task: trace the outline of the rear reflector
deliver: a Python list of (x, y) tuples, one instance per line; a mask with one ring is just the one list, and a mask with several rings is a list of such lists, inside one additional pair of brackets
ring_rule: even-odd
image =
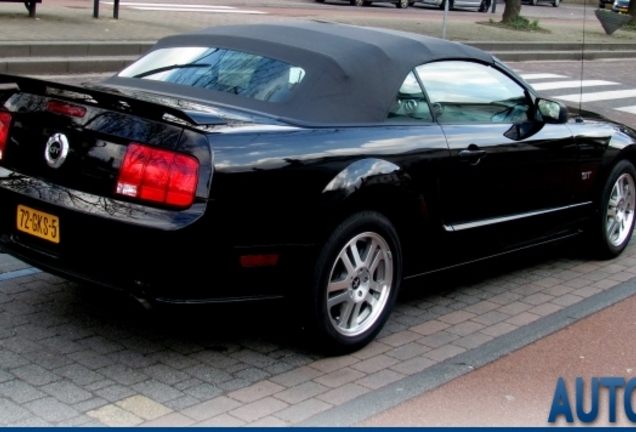
[(0, 160), (2, 160), (5, 152), (6, 143), (8, 139), (9, 127), (11, 120), (11, 115), (6, 112), (0, 112)]
[(253, 267), (274, 266), (278, 263), (279, 255), (277, 254), (266, 254), (262, 255), (249, 255), (241, 256), (239, 260), (242, 267)]
[(131, 143), (128, 147), (121, 166), (117, 183), (116, 192), (118, 194), (136, 198), (147, 201), (182, 207), (186, 207), (192, 204), (197, 187), (199, 162), (194, 157), (166, 150), (158, 149), (135, 143)]
[(58, 101), (49, 101), (47, 105), (47, 110), (51, 112), (77, 117), (81, 118), (85, 116), (86, 112), (87, 111), (85, 107), (78, 106)]

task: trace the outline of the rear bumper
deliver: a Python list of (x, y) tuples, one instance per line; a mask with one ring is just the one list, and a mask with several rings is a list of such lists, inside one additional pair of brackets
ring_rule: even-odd
[[(280, 297), (289, 292), (290, 287), (306, 274), (306, 268), (312, 248), (303, 246), (284, 246), (234, 247), (232, 242), (214, 222), (206, 203), (198, 203), (199, 209), (180, 212), (142, 207), (137, 204), (117, 201), (57, 188), (40, 181), (37, 188), (24, 187), (20, 190), (16, 187), (20, 181), (0, 177), (0, 247), (10, 254), (36, 267), (71, 280), (122, 290), (135, 296), (153, 301), (173, 303), (203, 303), (226, 302)], [(18, 230), (16, 224), (18, 204), (57, 216), (60, 224), (60, 242), (56, 244)], [(279, 253), (280, 257), (278, 265), (272, 267), (242, 268), (239, 263), (239, 256), (259, 253)]]

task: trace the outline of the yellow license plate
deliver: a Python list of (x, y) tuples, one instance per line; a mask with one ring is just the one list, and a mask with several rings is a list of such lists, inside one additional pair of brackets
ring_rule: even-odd
[(60, 231), (59, 218), (51, 214), (39, 211), (23, 205), (17, 205), (17, 228), (18, 230), (32, 235), (58, 244), (60, 240)]

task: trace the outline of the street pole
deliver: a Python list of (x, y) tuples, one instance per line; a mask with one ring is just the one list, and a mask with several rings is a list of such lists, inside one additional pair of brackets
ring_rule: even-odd
[(493, 14), (496, 13), (497, 0), (492, 0), (492, 7), (491, 11)]
[(446, 39), (446, 33), (447, 23), (449, 8), (449, 4), (450, 0), (444, 0), (444, 9), (443, 20), (442, 35), (442, 39)]

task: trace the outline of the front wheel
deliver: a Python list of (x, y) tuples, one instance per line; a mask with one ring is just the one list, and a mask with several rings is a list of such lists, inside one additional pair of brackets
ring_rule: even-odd
[(320, 254), (315, 267), (312, 286), (313, 326), (320, 340), (322, 347), (333, 353), (344, 353), (357, 350), (371, 342), (380, 331), (389, 317), (396, 299), (402, 275), (402, 259), (399, 239), (396, 231), (388, 219), (376, 212), (364, 211), (353, 215), (340, 224), (326, 242)]
[(636, 206), (636, 171), (634, 167), (629, 161), (624, 160), (617, 163), (610, 173), (604, 186), (601, 196), (599, 212), (591, 232), (594, 250), (599, 258), (612, 258), (617, 256), (625, 249), (631, 238), (634, 227), (634, 213)]
[(479, 8), (479, 12), (487, 12), (490, 7), (490, 1), (488, 0), (482, 0)]
[(409, 1), (407, 0), (399, 0), (396, 4), (397, 8), (403, 9), (408, 7), (409, 3)]

